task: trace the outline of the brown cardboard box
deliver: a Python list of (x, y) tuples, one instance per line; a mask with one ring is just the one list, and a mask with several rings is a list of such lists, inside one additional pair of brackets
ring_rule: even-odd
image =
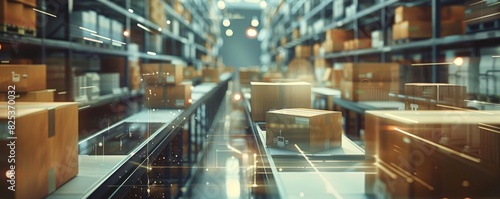
[[(47, 160), (48, 150), (48, 113), (46, 109), (38, 108), (22, 108), (16, 107), (15, 114), (15, 134), (11, 136), (18, 139), (8, 139), (9, 134), (5, 130), (7, 129), (2, 130), (2, 137), (0, 140), (0, 153), (4, 159), (0, 163), (0, 169), (3, 171), (9, 171), (11, 166), (15, 166), (15, 192), (7, 189), (11, 185), (3, 175), (4, 180), (0, 181), (0, 185), (4, 187), (5, 190), (2, 191), (2, 197), (23, 199), (26, 198), (44, 198), (48, 193), (48, 181), (49, 165)], [(7, 125), (9, 121), (7, 112), (6, 103), (2, 103), (2, 107), (0, 107), (0, 123)], [(15, 157), (9, 158), (11, 150), (15, 152)], [(32, 127), (37, 127), (36, 132)]]
[(150, 0), (149, 3), (149, 19), (154, 23), (160, 27), (163, 28), (167, 28), (166, 17), (166, 13), (164, 8), (163, 7), (161, 0)]
[(400, 6), (396, 8), (395, 9), (395, 23), (400, 23), (404, 21), (430, 21), (432, 16), (431, 13), (431, 7), (425, 6), (420, 6), (410, 7)]
[(339, 41), (325, 40), (322, 44), (322, 45), (324, 49), (325, 53), (329, 53), (341, 51), (344, 49), (344, 41)]
[(10, 0), (13, 1), (18, 2), (24, 4), (24, 6), (34, 8), (32, 7), (36, 7), (36, 0)]
[(9, 86), (15, 86), (15, 92), (26, 92), (46, 89), (46, 65), (0, 65), (0, 92), (4, 92), (9, 91)]
[(186, 80), (191, 80), (195, 78), (200, 76), (200, 71), (196, 70), (194, 67), (190, 66), (185, 68), (184, 67), (183, 74), (183, 79)]
[(288, 65), (287, 77), (290, 78), (295, 78), (299, 75), (312, 75), (312, 68), (311, 64), (309, 60), (304, 58), (295, 58), (291, 60)]
[(21, 102), (16, 104), (17, 107), (22, 109), (27, 108), (43, 108), (47, 110), (48, 114), (48, 119), (46, 122), (48, 125), (48, 142), (47, 151), (45, 157), (49, 167), (49, 182), (55, 179), (55, 188), (49, 183), (49, 192), (60, 187), (78, 174), (78, 104), (70, 102), (59, 102), (53, 103), (47, 102), (43, 103), (37, 102)]
[(286, 108), (311, 108), (311, 84), (304, 82), (275, 83), (259, 82), (251, 82), (251, 115), (253, 121), (265, 121), (265, 116), (266, 112), (270, 110), (274, 110)]
[(353, 50), (354, 48), (353, 49), (354, 45), (354, 40), (346, 40), (348, 41), (344, 41), (343, 44), (343, 50)]
[(191, 102), (192, 84), (189, 82), (184, 82), (177, 85), (171, 85), (173, 86), (168, 85), (162, 86), (158, 85), (148, 86), (145, 89), (145, 96), (144, 103), (147, 108), (187, 108), (190, 106)]
[(295, 57), (298, 58), (309, 58), (311, 55), (311, 50), (310, 46), (306, 45), (298, 45), (296, 46), (295, 47)]
[(354, 33), (352, 30), (336, 29), (330, 29), (325, 32), (325, 37), (326, 41), (331, 41), (341, 43), (347, 40), (350, 40), (354, 38)]
[[(16, 185), (16, 193), (27, 194), (25, 198), (40, 198), (60, 187), (65, 183), (77, 175), (78, 171), (78, 107), (77, 103), (58, 103), (20, 102), (16, 104), (16, 132), (17, 140), (24, 140), (16, 144), (16, 179), (18, 183)], [(7, 105), (2, 103), (0, 109), (6, 109)], [(37, 127), (36, 133), (28, 133), (33, 131), (33, 126)], [(35, 183), (37, 186), (30, 186), (29, 183)], [(5, 116), (0, 116), (1, 120), (5, 120)]]
[(282, 110), (268, 111), (266, 114), (266, 146), (271, 147), (293, 150), (299, 150), (294, 146), (297, 145), (302, 151), (311, 152), (322, 151), (341, 146), (342, 132), (342, 117), (340, 112), (315, 110), (311, 109), (280, 109)]
[(183, 66), (179, 65), (167, 64), (156, 63), (154, 64), (142, 64), (142, 73), (144, 81), (145, 82), (150, 85), (173, 85), (180, 84), (183, 79)]
[(239, 69), (239, 73), (240, 83), (243, 84), (250, 84), (250, 82), (255, 81), (259, 81), (260, 79), (259, 75), (260, 69), (258, 68), (252, 67), (248, 67), (246, 68), (241, 68)]
[(23, 14), (24, 8), (23, 4), (20, 3), (7, 0), (0, 0), (0, 23), (7, 25), (20, 26), (24, 26), (23, 21), (25, 17)]
[(397, 63), (343, 63), (343, 79), (349, 81), (399, 81), (399, 71), (400, 65)]
[(352, 48), (355, 49), (364, 49), (373, 47), (371, 45), (371, 39), (364, 38), (366, 39), (354, 39), (353, 41)]
[(405, 105), (407, 110), (435, 110), (439, 107), (438, 103), (446, 106), (440, 106), (443, 107), (450, 106), (460, 108), (466, 107), (465, 98), (466, 100), (467, 95), (465, 86), (456, 85), (452, 84), (434, 83), (406, 83), (405, 86)]
[(392, 93), (399, 94), (399, 82), (363, 82), (341, 81), (341, 95), (342, 99), (345, 99), (353, 101), (371, 101), (390, 100), (391, 98), (388, 93)]
[[(28, 92), (24, 93), (16, 93), (15, 98), (16, 96), (15, 101), (18, 102), (54, 102), (54, 95), (55, 89), (47, 89), (45, 90)], [(8, 93), (0, 93), (0, 101), (8, 101)]]
[(217, 68), (203, 68), (202, 71), (202, 81), (205, 82), (214, 82), (216, 83), (220, 81), (220, 70)]
[(263, 82), (272, 82), (273, 79), (281, 79), (283, 77), (281, 73), (275, 72), (268, 72), (263, 74)]
[(341, 86), (341, 82), (343, 74), (343, 70), (339, 69), (333, 69), (331, 72), (331, 87), (334, 88), (340, 88)]
[[(490, 169), (489, 165), (479, 149), (479, 144), (475, 147), (469, 140), (470, 135), (479, 137), (482, 124), (491, 122), (497, 124), (500, 111), (486, 111), (482, 112), (472, 111), (369, 111), (365, 113), (367, 123), (366, 130), (366, 151), (367, 155), (374, 155), (387, 165), (398, 166), (401, 170), (405, 171), (410, 178), (419, 179), (418, 183), (410, 183), (416, 198), (441, 198), (447, 196), (484, 196), (485, 191), (492, 191), (487, 189), (492, 188), (491, 182), (498, 181), (498, 169)], [(480, 146), (497, 148), (490, 142), (481, 140)], [(423, 189), (414, 185), (425, 184), (431, 186), (435, 190)], [(457, 187), (468, 187), (457, 194), (455, 188)], [(457, 173), (468, 173), (463, 175), (457, 177)], [(464, 181), (468, 182), (468, 186), (463, 186)], [(490, 136), (487, 140), (494, 140)]]
[(460, 35), (465, 33), (465, 27), (463, 21), (463, 20), (452, 19), (452, 20), (441, 21), (441, 37), (452, 35)]
[(283, 36), (280, 40), (280, 45), (285, 45), (287, 43), (287, 39), (286, 36)]
[(320, 54), (321, 44), (319, 43), (315, 43), (313, 46), (313, 55), (316, 56), (320, 56)]
[(24, 17), (20, 20), (22, 21), (24, 25), (23, 26), (29, 29), (34, 30), (36, 29), (37, 20), (36, 15), (36, 13), (31, 6), (25, 6), (27, 5), (23, 6), (23, 15)]
[(327, 65), (326, 59), (320, 58), (319, 59), (315, 59), (314, 61), (314, 65), (315, 69), (319, 67), (320, 68), (325, 68)]
[(465, 6), (461, 5), (453, 5), (449, 6), (443, 6), (441, 9), (441, 21), (454, 20), (458, 20), (463, 21), (465, 18)]
[(424, 21), (425, 22), (419, 21), (403, 21), (393, 26), (393, 32), (394, 30), (393, 38), (394, 40), (403, 39), (417, 39), (428, 38), (432, 37), (432, 24), (428, 22)]

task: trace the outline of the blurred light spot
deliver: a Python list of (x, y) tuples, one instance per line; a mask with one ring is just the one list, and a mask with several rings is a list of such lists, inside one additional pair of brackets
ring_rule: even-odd
[(257, 30), (255, 28), (251, 27), (250, 27), (246, 29), (246, 36), (249, 38), (256, 38), (257, 34)]
[(299, 195), (300, 197), (304, 197), (304, 193), (302, 192), (300, 192)]
[(262, 0), (259, 5), (260, 5), (261, 10), (262, 9), (265, 9), (267, 6), (267, 2), (264, 0)]
[(254, 28), (255, 27), (259, 26), (259, 21), (256, 19), (252, 19), (251, 24)]
[(454, 64), (458, 66), (462, 66), (464, 63), (464, 61), (462, 57), (456, 57), (453, 62)]
[(241, 95), (238, 93), (234, 95), (234, 100), (239, 101), (241, 99)]
[(131, 9), (129, 9), (127, 10), (131, 13), (133, 13), (135, 12)]
[(227, 29), (225, 33), (226, 33), (226, 36), (231, 37), (233, 35), (233, 31), (231, 29)]
[(171, 21), (169, 20), (166, 21), (167, 24), (171, 24)]
[(469, 187), (470, 184), (469, 181), (465, 180), (462, 182), (462, 186), (465, 187)]
[(223, 9), (225, 9), (225, 5), (224, 1), (220, 0), (217, 2), (217, 7), (222, 10)]
[(224, 27), (227, 27), (231, 25), (229, 24), (231, 24), (229, 19), (224, 19), (222, 23)]

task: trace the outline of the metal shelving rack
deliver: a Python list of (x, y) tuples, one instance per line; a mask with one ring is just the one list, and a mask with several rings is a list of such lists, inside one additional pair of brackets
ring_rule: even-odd
[[(475, 56), (479, 50), (478, 46), (473, 44), (477, 42), (492, 41), (500, 41), (500, 34), (496, 31), (481, 32), (469, 34), (440, 37), (440, 17), (439, 12), (441, 5), (455, 4), (459, 4), (463, 5), (463, 1), (451, 0), (446, 1), (430, 0), (425, 0), (408, 2), (404, 2), (397, 0), (381, 0), (367, 8), (361, 10), (358, 5), (357, 11), (353, 16), (335, 20), (333, 16), (333, 12), (326, 9), (334, 6), (334, 0), (328, 0), (324, 1), (310, 1), (311, 5), (315, 5), (306, 13), (302, 13), (305, 1), (282, 1), (288, 3), (292, 9), (286, 15), (279, 11), (279, 6), (275, 4), (271, 4), (266, 13), (276, 12), (279, 14), (270, 18), (270, 23), (263, 25), (270, 33), (264, 40), (263, 48), (268, 49), (265, 55), (271, 57), (271, 61), (266, 64), (274, 65), (273, 59), (280, 52), (287, 51), (299, 44), (310, 45), (315, 41), (321, 41), (325, 32), (330, 29), (348, 27), (354, 30), (355, 38), (358, 38), (359, 33), (358, 26), (364, 18), (378, 18), (381, 31), (385, 38), (383, 47), (328, 53), (323, 56), (311, 56), (309, 60), (320, 59), (326, 59), (333, 60), (341, 58), (347, 58), (352, 61), (358, 62), (360, 56), (375, 55), (379, 55), (381, 62), (391, 61), (390, 54), (407, 56), (410, 50), (418, 50), (422, 53), (423, 49), (431, 53), (428, 62), (435, 63), (440, 61), (440, 53), (443, 48), (461, 48), (466, 47), (469, 49), (471, 56)], [(396, 6), (401, 5), (414, 6), (428, 3), (432, 8), (432, 18), (433, 34), (432, 38), (400, 44), (389, 45), (387, 40), (390, 22), (386, 16), (390, 14)], [(299, 27), (298, 23), (293, 21), (297, 16), (301, 16), (300, 21), (304, 20), (308, 22), (323, 18), (327, 14), (332, 14), (326, 19), (332, 22), (326, 23), (322, 29), (313, 33), (302, 35), (296, 39), (290, 39), (290, 36), (294, 29)], [(442, 72), (438, 66), (432, 65), (431, 82), (442, 82), (438, 75)], [(292, 24), (284, 31), (275, 30), (276, 24)], [(279, 41), (282, 37), (287, 37), (288, 41), (286, 44), (280, 46)], [(343, 0), (344, 2), (351, 2), (357, 5), (359, 0)]]
[[(149, 38), (149, 33), (144, 29), (144, 43), (139, 45), (146, 47), (138, 55), (143, 63), (163, 61), (189, 64), (192, 63), (204, 63), (199, 60), (199, 54), (207, 54), (208, 50), (203, 46), (204, 42), (208, 42), (212, 45), (216, 45), (215, 41), (209, 40), (204, 33), (207, 32), (214, 36), (212, 38), (221, 39), (217, 32), (208, 32), (211, 29), (202, 29), (198, 30), (193, 23), (189, 23), (168, 4), (164, 3), (167, 15), (170, 20), (175, 20), (179, 21), (179, 35), (169, 30), (158, 30), (158, 25), (148, 19), (148, 1), (140, 2), (144, 5), (138, 6), (144, 15), (133, 13), (127, 10), (132, 7), (132, 0), (92, 0), (94, 1), (75, 2), (74, 5), (64, 1), (58, 2), (57, 9), (59, 20), (63, 21), (62, 27), (65, 34), (64, 38), (51, 38), (44, 25), (37, 25), (38, 33), (37, 37), (32, 37), (20, 35), (15, 35), (7, 33), (0, 33), (0, 41), (12, 44), (12, 46), (16, 46), (23, 45), (39, 49), (40, 54), (35, 56), (36, 62), (45, 63), (47, 59), (49, 49), (63, 51), (65, 56), (65, 83), (67, 90), (67, 94), (66, 101), (72, 101), (73, 94), (71, 90), (72, 86), (73, 68), (71, 64), (75, 53), (85, 53), (100, 56), (114, 56), (121, 57), (138, 56), (132, 52), (129, 53), (127, 44), (131, 43), (130, 37), (124, 37), (124, 46), (120, 48), (105, 48), (73, 41), (69, 38), (70, 26), (70, 18), (69, 13), (76, 8), (85, 10), (102, 9), (106, 15), (113, 15), (109, 17), (123, 22), (123, 28), (130, 32), (138, 23), (151, 29), (152, 34), (161, 34), (164, 43), (168, 39), (179, 43), (186, 48), (195, 48), (195, 54), (193, 55), (191, 49), (188, 57), (183, 56), (181, 51), (180, 55), (158, 52), (156, 55), (147, 53)], [(216, 8), (207, 1), (201, 1), (192, 0), (183, 2), (185, 6), (192, 13), (196, 13), (196, 7), (187, 5), (195, 4), (202, 6), (204, 12)], [(202, 17), (198, 14), (193, 14), (193, 19), (198, 26), (205, 27), (209, 27), (219, 24), (211, 20)], [(50, 10), (49, 8), (55, 2), (50, 2), (46, 0), (37, 1), (39, 10)], [(38, 23), (43, 24), (50, 23), (53, 19), (43, 14), (38, 14)], [(128, 81), (128, 63), (125, 61), (125, 70), (123, 74)], [(193, 41), (188, 40), (187, 33), (196, 35)], [(124, 82), (126, 86), (130, 82)], [(94, 102), (98, 105), (102, 102)], [(139, 92), (131, 94), (137, 95)]]

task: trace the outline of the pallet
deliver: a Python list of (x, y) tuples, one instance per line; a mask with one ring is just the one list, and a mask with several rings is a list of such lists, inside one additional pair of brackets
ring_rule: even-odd
[(486, 31), (495, 30), (499, 30), (500, 28), (500, 19), (496, 19), (490, 21), (482, 22), (471, 24), (466, 24), (466, 33), (473, 33)]
[(92, 41), (86, 40), (82, 38), (76, 38), (72, 39), (73, 42), (89, 46), (97, 47), (101, 48), (105, 45), (103, 43), (99, 43)]
[(31, 36), (35, 37), (36, 35), (36, 30), (18, 26), (14, 25), (6, 24), (0, 24), (0, 32), (11, 34), (14, 34), (26, 36)]

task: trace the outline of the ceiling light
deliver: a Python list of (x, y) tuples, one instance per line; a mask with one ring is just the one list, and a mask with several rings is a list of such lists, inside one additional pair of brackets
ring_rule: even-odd
[(233, 31), (231, 29), (227, 29), (225, 33), (226, 33), (226, 36), (231, 37), (233, 35)]
[(255, 27), (259, 26), (259, 22), (257, 18), (253, 18), (251, 22), (251, 24), (254, 28)]
[(222, 10), (223, 9), (225, 9), (225, 5), (224, 1), (220, 0), (217, 2), (217, 7)]
[(246, 35), (247, 37), (252, 39), (257, 37), (257, 33), (258, 33), (256, 29), (252, 27), (250, 27), (246, 29)]
[(224, 27), (226, 27), (230, 26), (230, 20), (228, 19), (224, 19), (222, 23)]
[(267, 6), (267, 2), (263, 0), (259, 3), (261, 9), (265, 9)]

